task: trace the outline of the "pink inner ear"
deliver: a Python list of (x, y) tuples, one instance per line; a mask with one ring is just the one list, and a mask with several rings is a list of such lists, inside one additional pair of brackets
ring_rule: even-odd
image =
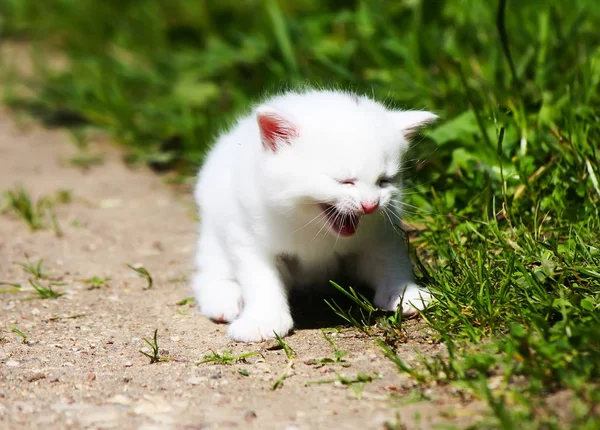
[(278, 145), (282, 143), (291, 144), (291, 139), (298, 136), (298, 132), (292, 124), (278, 115), (271, 113), (261, 113), (257, 118), (262, 140), (264, 145), (276, 153)]

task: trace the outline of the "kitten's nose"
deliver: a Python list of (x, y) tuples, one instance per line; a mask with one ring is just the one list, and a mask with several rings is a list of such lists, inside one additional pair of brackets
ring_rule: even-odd
[(361, 202), (361, 205), (365, 214), (367, 214), (371, 213), (377, 209), (379, 205), (379, 201), (374, 201), (376, 202)]

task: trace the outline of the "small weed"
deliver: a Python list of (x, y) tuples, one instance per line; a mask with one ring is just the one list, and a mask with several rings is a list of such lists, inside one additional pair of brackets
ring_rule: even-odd
[(126, 266), (138, 273), (139, 276), (147, 281), (147, 285), (144, 289), (146, 290), (152, 288), (153, 284), (153, 279), (149, 272), (143, 266), (139, 267), (135, 267), (129, 264)]
[(276, 346), (269, 348), (269, 350), (276, 350), (280, 349), (284, 350), (285, 353), (288, 360), (289, 360), (293, 359), (296, 355), (296, 354), (295, 350), (288, 345), (283, 339), (281, 336), (276, 333), (274, 333), (277, 344)]
[(61, 189), (56, 192), (55, 198), (55, 202), (61, 204), (68, 204), (72, 202), (73, 200), (72, 191), (67, 189)]
[(11, 289), (0, 289), (0, 293), (4, 293), (15, 292), (20, 291), (20, 290), (22, 287), (22, 285), (18, 283), (4, 282), (0, 282), (0, 286), (2, 285), (6, 285), (12, 287)]
[(313, 385), (325, 384), (334, 383), (338, 383), (349, 387), (355, 394), (359, 400), (362, 398), (362, 393), (366, 384), (381, 378), (378, 376), (372, 376), (364, 373), (360, 373), (355, 377), (346, 377), (342, 375), (337, 375), (337, 377), (332, 379), (321, 380), (315, 381), (310, 381), (306, 382), (306, 386)]
[(25, 272), (30, 274), (36, 279), (46, 279), (47, 275), (46, 271), (43, 265), (43, 259), (39, 259), (36, 264), (29, 260), (29, 256), (25, 254), (26, 262), (16, 262), (12, 263), (22, 267)]
[(52, 286), (60, 286), (67, 285), (63, 283), (51, 281), (47, 281), (46, 285), (42, 285), (38, 279), (29, 279), (29, 282), (36, 291), (41, 299), (55, 299), (61, 297), (66, 293), (61, 293), (53, 290)]
[(401, 343), (405, 343), (407, 340), (405, 331), (402, 325), (403, 322), (401, 309), (397, 309), (392, 315), (379, 317), (377, 320), (377, 327), (383, 331), (384, 341), (387, 345), (394, 346)]
[(195, 303), (195, 298), (194, 297), (190, 297), (183, 299), (175, 304), (179, 306), (184, 306), (188, 304), (192, 304)]
[(50, 321), (57, 321), (69, 319), (75, 319), (83, 317), (87, 315), (88, 314), (72, 314), (74, 315), (62, 316), (54, 316), (47, 319)]
[(50, 223), (57, 236), (61, 237), (63, 234), (58, 222), (55, 211), (55, 204), (62, 204), (71, 202), (70, 190), (59, 190), (55, 197), (41, 197), (35, 202), (28, 192), (23, 188), (16, 189), (7, 191), (3, 194), (6, 201), (2, 212), (11, 212), (16, 216), (26, 222), (32, 231), (48, 228), (47, 219), (50, 218)]
[(177, 283), (181, 282), (184, 283), (188, 281), (187, 275), (183, 274), (182, 275), (171, 278), (168, 279), (167, 282), (172, 283)]
[(246, 358), (259, 354), (256, 352), (245, 353), (238, 355), (232, 355), (232, 350), (227, 350), (220, 354), (212, 350), (211, 350), (210, 354), (205, 355), (202, 361), (196, 363), (196, 365), (205, 364), (207, 363), (225, 365), (230, 365), (241, 362), (246, 362)]
[(246, 369), (239, 369), (238, 372), (240, 375), (245, 376), (249, 376), (250, 374), (250, 372)]
[(284, 383), (284, 380), (288, 378), (290, 376), (294, 366), (295, 362), (294, 360), (288, 360), (286, 367), (284, 370), (271, 386), (271, 390), (276, 390), (283, 387)]
[(22, 342), (25, 343), (27, 343), (28, 337), (21, 331), (18, 328), (14, 327), (10, 330), (15, 333), (22, 338)]
[(308, 365), (313, 365), (319, 368), (329, 364), (335, 364), (340, 365), (343, 367), (349, 367), (351, 364), (342, 357), (346, 356), (349, 353), (338, 349), (332, 337), (328, 336), (326, 332), (322, 329), (322, 333), (327, 342), (332, 346), (334, 353), (334, 358), (325, 358), (317, 360), (315, 359), (304, 362)]
[(70, 164), (74, 166), (79, 167), (85, 170), (89, 170), (91, 167), (101, 165), (104, 163), (104, 155), (100, 154), (94, 154), (83, 151), (78, 154), (72, 157), (69, 161)]
[(373, 324), (373, 314), (376, 310), (375, 308), (366, 297), (350, 286), (347, 290), (331, 280), (330, 282), (333, 286), (358, 306), (358, 314), (355, 318), (352, 306), (349, 310), (345, 310), (333, 300), (325, 300), (325, 302), (336, 314), (349, 323), (363, 332), (368, 335), (371, 334), (371, 328)]
[(155, 329), (154, 335), (153, 337), (153, 341), (151, 342), (145, 338), (142, 338), (150, 348), (153, 354), (149, 354), (141, 350), (137, 351), (150, 359), (150, 365), (158, 362), (173, 361), (173, 359), (168, 357), (159, 357), (159, 348), (157, 339), (157, 335), (158, 329)]
[(31, 230), (37, 230), (45, 227), (44, 220), (45, 216), (44, 214), (46, 205), (45, 200), (41, 199), (36, 202), (35, 203), (29, 193), (24, 188), (16, 188), (18, 189), (6, 191), (4, 195), (6, 202), (4, 211), (10, 211), (28, 224)]
[(417, 372), (405, 364), (387, 344), (380, 340), (377, 340), (377, 342), (381, 348), (385, 356), (389, 358), (397, 367), (399, 371), (406, 373), (410, 375), (414, 378), (420, 383), (424, 383), (426, 380), (425, 376)]
[(384, 424), (384, 430), (408, 430), (408, 427), (404, 424), (402, 422), (399, 412), (396, 412), (394, 421), (386, 421)]
[(275, 337), (277, 344), (275, 347), (269, 348), (271, 350), (283, 349), (286, 355), (287, 359), (287, 364), (285, 369), (272, 385), (270, 390), (275, 390), (283, 387), (284, 381), (286, 379), (290, 376), (292, 371), (295, 364), (295, 360), (296, 354), (295, 350), (286, 343), (281, 336), (275, 333)]
[(77, 228), (86, 227), (87, 225), (87, 223), (85, 222), (83, 222), (77, 219), (73, 219), (70, 223), (71, 226)]
[(92, 290), (97, 289), (104, 287), (108, 287), (108, 281), (110, 281), (110, 278), (104, 278), (97, 276), (96, 276), (80, 281), (88, 285), (88, 290)]
[[(36, 263), (30, 261), (29, 256), (25, 254), (26, 262), (14, 262), (12, 263), (22, 267), (25, 272), (33, 277), (27, 280), (37, 293), (41, 299), (57, 299), (65, 294), (58, 292), (53, 289), (54, 286), (63, 286), (67, 284), (49, 278), (43, 264), (43, 259), (39, 259)], [(16, 287), (21, 288), (20, 284), (8, 284)], [(45, 280), (45, 285), (40, 282)]]

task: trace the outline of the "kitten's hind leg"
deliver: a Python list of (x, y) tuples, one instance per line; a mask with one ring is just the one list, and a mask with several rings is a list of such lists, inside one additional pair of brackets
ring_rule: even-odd
[(201, 313), (207, 317), (220, 322), (232, 322), (239, 314), (243, 306), (240, 286), (235, 279), (231, 264), (219, 239), (206, 229), (202, 230), (198, 244), (198, 252), (196, 260), (197, 271), (192, 282), (192, 288)]

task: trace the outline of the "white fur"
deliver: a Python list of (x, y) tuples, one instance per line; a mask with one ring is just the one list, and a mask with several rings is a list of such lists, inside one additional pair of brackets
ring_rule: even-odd
[[(398, 224), (400, 195), (399, 178), (400, 160), (407, 147), (406, 137), (416, 128), (434, 120), (435, 114), (419, 111), (390, 111), (375, 101), (348, 93), (315, 90), (299, 93), (287, 93), (269, 100), (242, 119), (216, 142), (200, 171), (195, 196), (200, 210), (201, 222), (193, 287), (201, 312), (212, 319), (230, 322), (228, 336), (240, 341), (259, 341), (288, 333), (294, 327), (287, 299), (288, 288), (327, 282), (334, 278), (342, 260), (352, 258), (356, 278), (372, 286), (375, 291), (374, 305), (386, 310), (395, 311), (403, 294), (402, 311), (407, 316), (425, 307), (431, 295), (414, 283), (411, 265), (405, 251), (402, 237), (394, 231), (391, 223)], [(334, 205), (339, 212), (362, 213), (361, 202), (374, 203), (379, 200), (380, 210), (361, 217), (356, 233), (343, 238), (333, 230), (319, 203)], [(294, 131), (288, 139), (278, 137), (270, 149), (256, 120), (260, 114), (284, 120), (283, 132)], [(282, 263), (281, 255), (292, 256), (298, 264), (288, 265)], [(391, 184), (377, 183), (382, 176), (395, 179)], [(355, 184), (339, 183), (351, 179)]]

